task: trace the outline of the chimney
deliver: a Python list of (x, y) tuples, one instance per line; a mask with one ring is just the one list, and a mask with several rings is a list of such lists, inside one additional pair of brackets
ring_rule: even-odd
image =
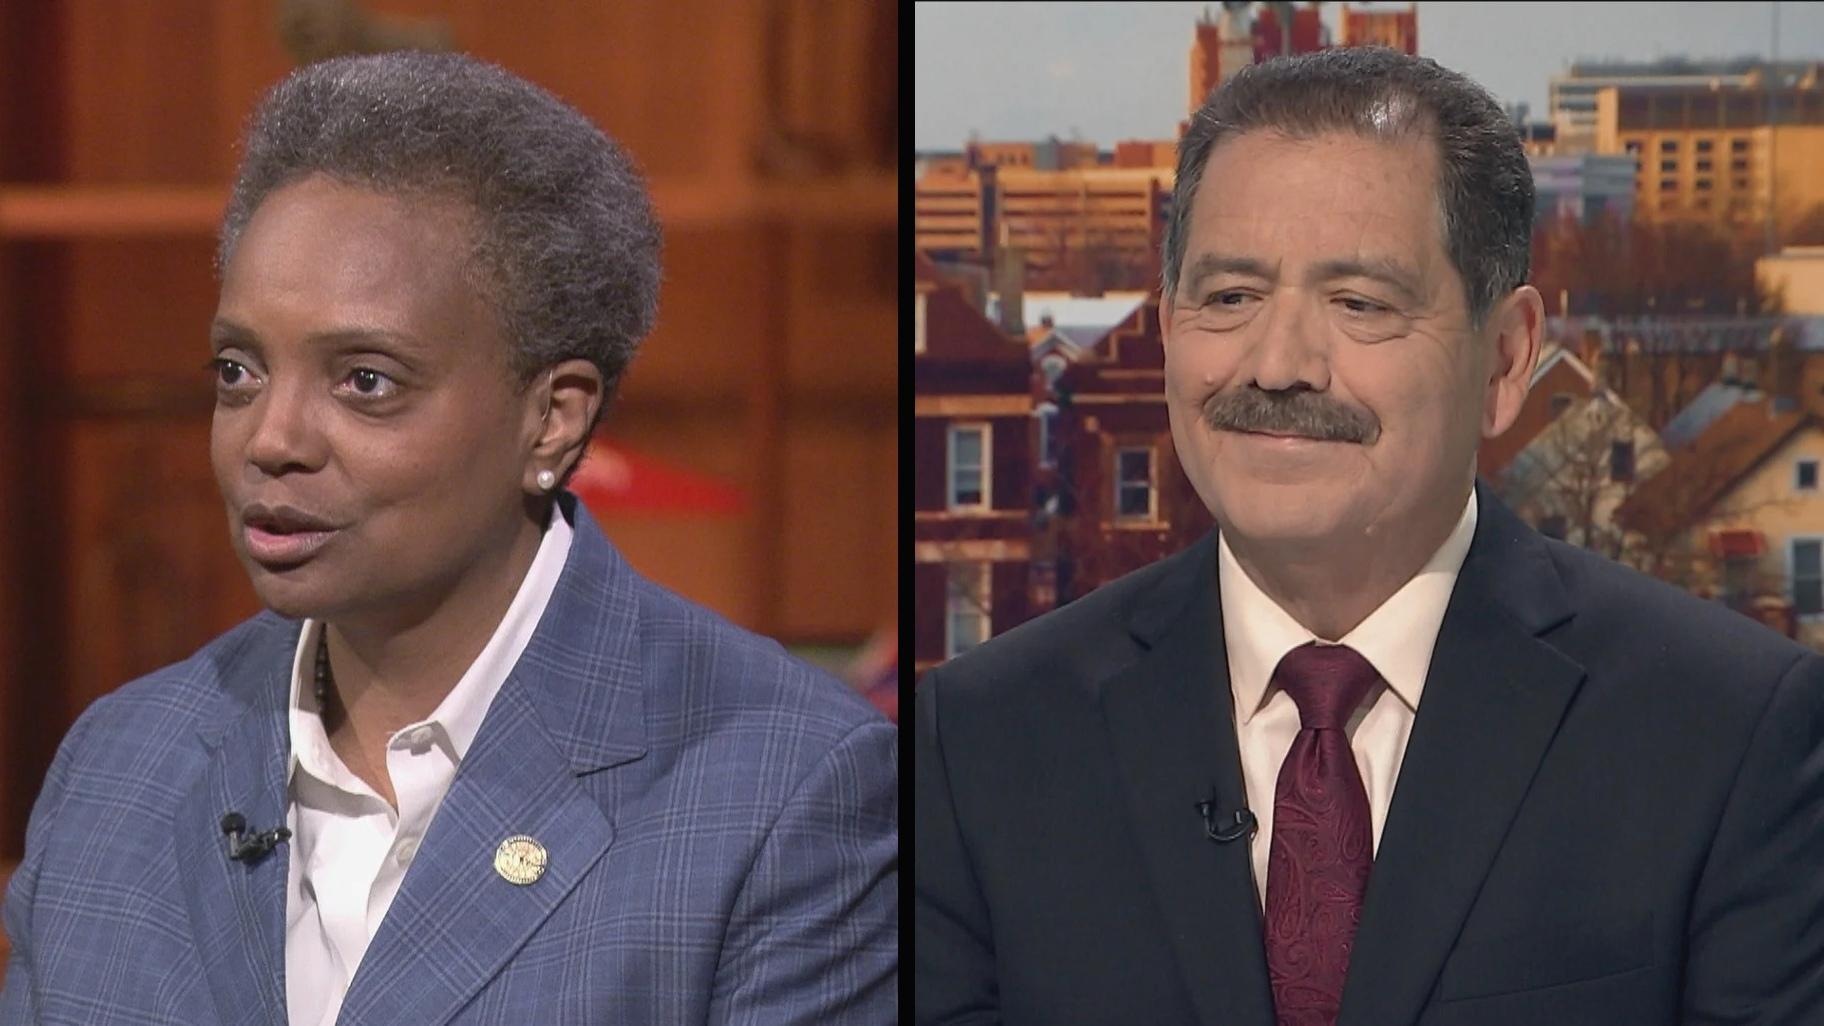
[(1767, 364), (1768, 390), (1775, 412), (1789, 412), (1800, 409), (1804, 358), (1792, 342), (1789, 331), (1783, 326), (1774, 329), (1769, 338)]
[(1008, 334), (1021, 337), (1025, 335), (1023, 311), (1023, 283), (1025, 268), (1024, 248), (1010, 244), (1007, 226), (1003, 221), (1000, 232), (1000, 243), (995, 249), (993, 260), (992, 287), (999, 298), (999, 328)]

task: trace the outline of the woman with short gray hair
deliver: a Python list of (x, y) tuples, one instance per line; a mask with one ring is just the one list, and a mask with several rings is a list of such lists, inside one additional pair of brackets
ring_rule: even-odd
[(65, 738), (37, 802), (3, 917), (13, 948), (0, 1001), (0, 1024), (121, 1023), (879, 1023), (894, 1019), (897, 943), (895, 729), (841, 683), (636, 574), (565, 485), (657, 310), (660, 237), (645, 187), (626, 154), (582, 115), (538, 87), (467, 56), (400, 53), (331, 60), (299, 70), (272, 90), (255, 113), (219, 240), (220, 302), (209, 333), (216, 398), (210, 450), (235, 549), (267, 610), (197, 652), (95, 702)]

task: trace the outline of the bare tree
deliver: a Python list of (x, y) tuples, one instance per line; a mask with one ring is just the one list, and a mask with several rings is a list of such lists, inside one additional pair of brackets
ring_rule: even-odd
[(1498, 476), (1494, 486), (1505, 502), (1536, 523), (1555, 518), (1565, 540), (1620, 561), (1627, 555), (1626, 533), (1614, 520), (1614, 511), (1633, 494), (1639, 482), (1659, 470), (1667, 458), (1656, 437), (1613, 392), (1602, 389), (1564, 411)]

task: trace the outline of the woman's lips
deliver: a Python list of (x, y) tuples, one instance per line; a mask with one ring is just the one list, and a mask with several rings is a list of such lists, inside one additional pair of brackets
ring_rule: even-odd
[(248, 524), (243, 526), (243, 536), (248, 554), (256, 562), (266, 566), (296, 566), (315, 556), (338, 532), (333, 529), (286, 531), (282, 532)]

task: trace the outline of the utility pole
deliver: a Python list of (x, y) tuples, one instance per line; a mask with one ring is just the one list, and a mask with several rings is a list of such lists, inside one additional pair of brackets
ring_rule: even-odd
[(1777, 227), (1777, 181), (1775, 155), (1777, 132), (1776, 106), (1777, 102), (1779, 1), (1770, 0), (1770, 64), (1764, 80), (1766, 91), (1765, 107), (1768, 125), (1767, 178), (1768, 207), (1765, 233), (1765, 253), (1770, 256), (1778, 250)]

